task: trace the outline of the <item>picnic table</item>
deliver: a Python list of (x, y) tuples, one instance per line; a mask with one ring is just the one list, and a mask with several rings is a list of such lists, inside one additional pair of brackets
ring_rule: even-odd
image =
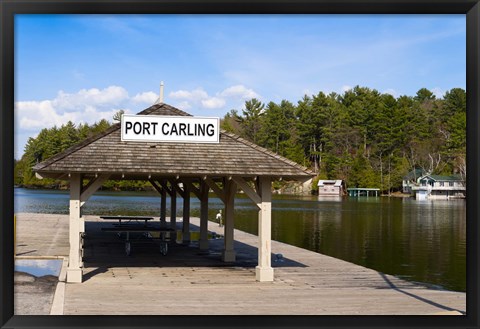
[(101, 219), (108, 220), (118, 220), (118, 225), (122, 226), (122, 220), (124, 221), (123, 225), (128, 224), (137, 224), (142, 221), (144, 221), (144, 225), (147, 226), (148, 221), (150, 221), (154, 219), (154, 217), (144, 216), (132, 216), (117, 215), (113, 216), (100, 216)]
[[(104, 227), (100, 230), (107, 232), (114, 232), (121, 238), (123, 233), (125, 236), (125, 252), (127, 256), (130, 256), (132, 252), (132, 242), (138, 243), (145, 242), (158, 242), (162, 255), (166, 255), (168, 252), (168, 246), (166, 233), (175, 231), (171, 228), (150, 224), (149, 221), (153, 220), (153, 217), (143, 216), (123, 216), (119, 215), (117, 216), (100, 216), (101, 219), (108, 220), (117, 220), (118, 222), (109, 227)], [(154, 236), (153, 232), (157, 232), (159, 233), (158, 237)]]

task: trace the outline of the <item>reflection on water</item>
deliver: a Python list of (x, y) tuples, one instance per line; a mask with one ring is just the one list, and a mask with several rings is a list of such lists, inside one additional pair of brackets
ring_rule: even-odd
[(15, 259), (15, 271), (28, 273), (37, 277), (48, 275), (59, 276), (63, 260), (59, 259)]
[[(466, 291), (466, 200), (451, 200), (419, 201), (409, 198), (368, 197), (354, 198), (322, 198), (307, 196), (275, 196), (272, 205), (272, 239), (349, 261), (386, 273), (396, 275), (416, 281), (432, 283), (452, 290)], [(83, 214), (106, 215), (122, 214), (127, 215), (148, 215), (159, 216), (160, 208), (160, 199), (155, 192), (105, 192), (99, 191), (84, 206)], [(15, 212), (68, 213), (69, 192), (30, 190), (15, 188)], [(238, 195), (235, 201), (235, 228), (258, 235), (257, 218), (258, 212), (252, 202), (243, 195)], [(213, 222), (218, 209), (222, 209), (224, 204), (212, 194), (209, 205), (209, 217)], [(199, 201), (192, 196), (191, 207), (192, 216), (199, 216)], [(182, 216), (182, 199), (177, 199), (177, 216)], [(167, 198), (167, 217), (169, 214), (170, 202)]]

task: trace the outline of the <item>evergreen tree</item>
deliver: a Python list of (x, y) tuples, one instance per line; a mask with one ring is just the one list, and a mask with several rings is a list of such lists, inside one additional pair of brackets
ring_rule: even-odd
[(306, 95), (305, 95), (302, 100), (298, 102), (297, 109), (297, 115), (298, 120), (297, 127), (299, 141), (303, 148), (305, 156), (314, 164), (314, 172), (317, 173), (320, 160), (320, 150), (321, 128), (322, 123), (319, 114), (319, 112), (314, 110), (312, 99)]
[(263, 115), (264, 115), (264, 109), (265, 105), (255, 98), (245, 102), (245, 109), (242, 110), (242, 116), (238, 117), (239, 122), (241, 123), (242, 131), (242, 136), (247, 139), (255, 143), (256, 143), (259, 138), (259, 133), (261, 128)]
[(234, 109), (231, 110), (231, 111), (227, 113), (221, 121), (220, 125), (221, 129), (231, 133), (239, 134), (240, 128), (239, 123), (240, 119), (238, 115), (238, 112)]
[(292, 132), (295, 128), (295, 117), (294, 119), (295, 110), (294, 106), (290, 102), (283, 100), (280, 105), (278, 105), (272, 102), (268, 103), (263, 119), (263, 123), (260, 136), (261, 136), (260, 144), (265, 147), (266, 147), (283, 156), (285, 156), (288, 142), (292, 137)]

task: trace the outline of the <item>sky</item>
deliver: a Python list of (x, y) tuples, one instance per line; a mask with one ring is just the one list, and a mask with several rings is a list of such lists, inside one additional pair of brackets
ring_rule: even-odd
[(112, 120), (114, 113), (121, 109), (130, 114), (135, 114), (154, 104), (159, 95), (160, 82), (164, 81), (164, 102), (196, 116), (222, 117), (232, 109), (243, 110), (245, 101), (256, 98), (265, 103), (287, 100), (295, 104), (305, 96), (335, 92), (339, 94), (358, 85), (396, 96), (414, 96), (419, 89), (427, 88), (440, 97), (453, 88), (466, 88), (466, 15), (40, 15), (24, 14), (15, 16), (15, 159), (21, 158), (28, 137), (36, 137), (41, 129), (61, 126), (70, 120), (75, 124), (97, 122), (102, 119)]

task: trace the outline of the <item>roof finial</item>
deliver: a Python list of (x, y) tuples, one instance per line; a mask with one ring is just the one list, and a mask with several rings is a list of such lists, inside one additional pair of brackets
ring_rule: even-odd
[(160, 86), (160, 90), (159, 97), (155, 102), (154, 104), (160, 104), (164, 102), (164, 83), (165, 82), (161, 81)]
[(161, 81), (160, 88), (159, 103), (163, 103), (164, 101), (164, 83), (165, 82)]

